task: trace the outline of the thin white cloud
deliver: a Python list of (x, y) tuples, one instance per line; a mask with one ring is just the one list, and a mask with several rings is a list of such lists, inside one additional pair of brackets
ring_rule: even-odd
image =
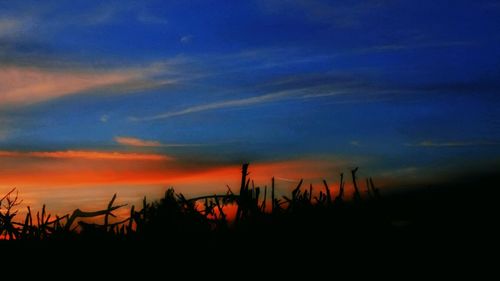
[(287, 178), (275, 176), (274, 178), (277, 180), (279, 180), (292, 183), (296, 183), (300, 182), (300, 180)]
[(146, 24), (151, 24), (164, 25), (168, 23), (168, 20), (162, 17), (154, 15), (151, 13), (147, 12), (143, 12), (138, 14), (137, 19), (140, 22)]
[(187, 36), (183, 36), (180, 38), (180, 42), (184, 44), (190, 43), (192, 41), (193, 37), (192, 35), (185, 35)]
[(353, 140), (349, 142), (350, 145), (358, 147), (359, 145), (360, 147), (360, 141), (357, 140)]
[(470, 41), (436, 41), (432, 42), (420, 42), (412, 44), (395, 44), (377, 45), (365, 48), (355, 49), (349, 52), (355, 54), (363, 54), (383, 52), (397, 51), (418, 49), (433, 48), (461, 47), (472, 46), (477, 43)]
[(199, 146), (199, 144), (167, 144), (152, 140), (145, 140), (133, 137), (116, 136), (114, 139), (118, 144), (126, 146), (143, 147), (178, 147), (195, 146)]
[(229, 108), (242, 107), (276, 101), (297, 96), (300, 90), (287, 90), (289, 91), (284, 91), (267, 94), (248, 98), (238, 99), (229, 100), (205, 104), (189, 107), (185, 109), (178, 111), (172, 111), (152, 116), (144, 117), (131, 117), (130, 119), (134, 121), (149, 121), (162, 119), (166, 119), (171, 117), (184, 115), (202, 112), (206, 111), (222, 109)]
[(94, 10), (88, 13), (81, 16), (79, 22), (84, 24), (91, 25), (99, 25), (109, 23), (115, 20), (122, 9), (124, 9), (116, 5), (101, 5)]
[(332, 91), (320, 93), (316, 93), (306, 94), (301, 97), (305, 99), (312, 98), (317, 98), (335, 96), (349, 93), (349, 91), (342, 90), (344, 91)]
[(500, 143), (499, 142), (487, 141), (471, 141), (467, 142), (459, 141), (437, 142), (431, 141), (421, 141), (423, 142), (413, 143), (406, 143), (405, 146), (416, 147), (458, 147), (479, 146), (483, 146), (500, 145)]
[(104, 123), (108, 122), (109, 118), (109, 115), (105, 114), (101, 116), (100, 119), (101, 122)]
[(113, 3), (104, 2), (104, 3), (84, 13), (80, 13), (78, 24), (89, 25), (97, 25), (110, 24), (128, 21), (130, 20), (130, 14), (135, 15), (135, 20), (143, 24), (148, 24), (163, 25), (168, 23), (168, 20), (158, 15), (144, 6), (139, 2), (133, 4), (129, 3), (125, 5), (119, 2)]
[(367, 15), (375, 11), (382, 13), (385, 6), (384, 1), (345, 1), (311, 0), (261, 0), (257, 2), (266, 12), (279, 14), (284, 13), (291, 13), (301, 17), (312, 22), (328, 24), (341, 28), (348, 28), (358, 26), (362, 24)]
[[(268, 93), (263, 95), (246, 98), (226, 100), (188, 107), (182, 110), (165, 112), (160, 114), (143, 117), (130, 117), (129, 119), (133, 121), (150, 121), (163, 119), (167, 119), (172, 117), (198, 113), (207, 111), (231, 108), (238, 108), (285, 100), (300, 99), (310, 99), (334, 96), (341, 96), (357, 94), (362, 88), (335, 89), (338, 88), (344, 88), (344, 85), (330, 85), (327, 87), (320, 87), (316, 86), (292, 89)], [(374, 93), (383, 94), (392, 93), (395, 91), (377, 91)], [(360, 100), (356, 102), (364, 102), (364, 100)]]

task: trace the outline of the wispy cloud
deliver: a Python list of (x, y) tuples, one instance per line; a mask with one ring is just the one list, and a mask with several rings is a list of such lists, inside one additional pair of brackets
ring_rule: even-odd
[(432, 42), (419, 42), (403, 44), (393, 44), (377, 45), (365, 48), (358, 48), (344, 54), (364, 54), (382, 52), (399, 51), (416, 49), (435, 48), (460, 47), (474, 46), (477, 43), (470, 41), (436, 41)]
[(300, 76), (278, 82), (265, 85), (261, 85), (261, 90), (271, 89), (275, 88), (276, 90), (270, 90), (265, 94), (237, 99), (231, 99), (191, 106), (180, 110), (164, 112), (160, 114), (142, 117), (140, 116), (135, 116), (128, 118), (132, 121), (148, 121), (166, 119), (173, 117), (210, 111), (214, 110), (240, 108), (274, 102), (289, 100), (305, 100), (321, 98), (355, 96), (359, 98), (347, 102), (366, 102), (368, 96), (372, 100), (377, 100), (389, 96), (394, 96), (403, 93), (408, 90), (400, 89), (384, 89), (363, 81), (358, 77), (337, 77), (334, 75), (318, 78), (314, 77), (304, 79)]
[(164, 145), (158, 141), (147, 140), (143, 140), (138, 138), (130, 137), (122, 137), (118, 136), (113, 139), (119, 144), (128, 146), (147, 147), (160, 147)]
[(98, 119), (103, 123), (107, 123), (109, 119), (109, 115), (105, 114), (104, 115), (100, 115), (102, 116)]
[(263, 95), (240, 99), (235, 99), (211, 103), (189, 107), (185, 109), (178, 111), (173, 111), (160, 114), (152, 116), (144, 117), (131, 117), (130, 119), (134, 121), (149, 121), (162, 119), (166, 119), (171, 117), (184, 115), (202, 112), (211, 110), (215, 110), (229, 108), (242, 107), (276, 101), (288, 98), (295, 96), (300, 93), (300, 90), (292, 90), (286, 91), (272, 93)]
[(157, 85), (163, 85), (174, 82), (167, 80), (157, 80), (150, 77), (161, 71), (157, 67), (129, 68), (110, 70), (82, 69), (70, 69), (58, 70), (30, 67), (9, 66), (0, 68), (0, 107), (19, 106), (29, 105), (65, 96), (86, 92), (93, 90), (106, 89), (125, 92), (131, 89), (134, 90), (148, 88)]
[(8, 135), (8, 134), (7, 130), (1, 129), (0, 130), (0, 141), (6, 139)]
[(443, 142), (425, 141), (421, 141), (423, 142), (413, 143), (406, 143), (405, 146), (416, 147), (458, 147), (479, 146), (485, 146), (500, 145), (500, 142), (488, 141), (453, 141)]
[(99, 5), (94, 9), (86, 13), (81, 14), (79, 18), (79, 23), (89, 25), (98, 25), (102, 24), (109, 23), (115, 20), (121, 11), (123, 11), (126, 6), (121, 6), (113, 4), (107, 4)]
[(181, 147), (196, 146), (200, 146), (200, 144), (189, 144), (163, 143), (158, 141), (150, 140), (145, 140), (133, 137), (116, 136), (114, 139), (118, 144), (126, 146), (143, 147)]
[(339, 95), (346, 94), (350, 93), (350, 91), (344, 90), (333, 90), (328, 92), (316, 93), (306, 94), (302, 96), (301, 97), (305, 99), (315, 98), (328, 97), (335, 96)]
[(335, 1), (335, 2), (324, 0), (261, 0), (259, 2), (265, 11), (273, 13), (282, 13), (285, 11), (304, 18), (310, 21), (334, 25), (334, 26), (342, 28), (347, 28), (359, 26), (361, 24), (368, 14), (374, 11), (382, 12), (388, 1)]
[(80, 15), (80, 23), (88, 25), (97, 25), (113, 23), (121, 21), (130, 20), (130, 14), (135, 15), (135, 19), (140, 23), (147, 24), (159, 24), (163, 25), (169, 22), (164, 18), (155, 14), (146, 7), (143, 3), (137, 2), (124, 4), (119, 2), (113, 3), (109, 3), (105, 2), (105, 3), (94, 8)]
[(153, 14), (149, 12), (142, 12), (137, 15), (137, 20), (140, 22), (147, 24), (153, 24), (164, 25), (168, 23), (168, 21), (167, 19)]
[(168, 156), (160, 154), (153, 154), (131, 153), (112, 152), (90, 151), (66, 150), (68, 151), (38, 151), (30, 152), (8, 151), (0, 151), (0, 157), (23, 158), (46, 158), (69, 159), (76, 159), (99, 160), (136, 160), (153, 161), (172, 160), (172, 158)]
[[(229, 108), (239, 108), (280, 101), (297, 99), (304, 100), (329, 97), (338, 96), (348, 96), (363, 93), (364, 96), (370, 96), (379, 98), (383, 96), (399, 94), (403, 91), (378, 89), (374, 86), (369, 86), (365, 85), (359, 81), (316, 81), (318, 85), (316, 85), (310, 81), (302, 81), (298, 80), (278, 86), (284, 89), (257, 96), (249, 97), (238, 99), (232, 99), (192, 106), (181, 110), (165, 112), (160, 114), (143, 117), (130, 117), (129, 119), (133, 121), (150, 121), (163, 119), (167, 119), (172, 117), (198, 113), (207, 111), (224, 109)], [(357, 99), (356, 102), (363, 102), (367, 99)]]
[(15, 34), (21, 30), (23, 29), (23, 23), (22, 21), (18, 19), (4, 18), (5, 19), (0, 19), (0, 38), (7, 36), (9, 36)]
[(349, 142), (350, 145), (355, 146), (357, 147), (361, 145), (360, 143), (361, 142), (357, 140), (353, 140)]
[[(496, 81), (479, 81), (453, 82), (443, 85), (421, 83), (417, 85), (387, 81), (379, 78), (369, 70), (354, 70), (341, 73), (335, 71), (319, 73), (299, 73), (277, 77), (264, 81), (259, 81), (244, 88), (236, 88), (220, 89), (222, 95), (222, 90), (234, 97), (213, 102), (197, 104), (177, 110), (166, 111), (150, 115), (129, 117), (133, 121), (147, 121), (164, 119), (214, 110), (240, 108), (278, 101), (300, 99), (304, 100), (327, 99), (329, 103), (363, 103), (383, 101), (413, 99), (418, 95), (419, 99), (424, 94), (446, 93), (451, 92), (476, 90), (481, 87), (485, 90), (490, 91), (498, 87)], [(380, 45), (369, 48), (353, 50), (352, 52), (376, 52), (380, 50), (396, 50), (408, 48), (419, 48), (462, 45), (468, 45), (470, 42), (440, 42), (424, 44), (415, 46), (407, 45)], [(243, 72), (250, 71), (250, 69), (240, 69), (238, 62), (231, 65), (230, 61), (239, 61), (240, 57), (258, 57), (257, 61), (266, 61), (267, 54), (261, 58), (262, 54), (258, 52), (250, 54), (246, 53), (236, 57), (224, 57), (219, 60), (208, 60), (224, 71), (230, 71), (236, 69)], [(216, 69), (211, 75), (225, 76), (235, 75), (227, 72), (218, 73)], [(242, 94), (246, 93), (262, 93), (262, 94), (249, 97)], [(184, 76), (191, 76), (184, 72)]]
[(4, 105), (26, 105), (92, 89), (115, 84), (124, 83), (135, 78), (137, 74), (129, 72), (94, 73), (90, 72), (72, 72), (74, 73), (52, 71), (33, 68), (14, 67), (0, 68), (0, 89), (2, 93), (0, 96), (0, 104)]
[(277, 180), (285, 181), (286, 182), (295, 183), (300, 182), (300, 178), (299, 180), (297, 179), (293, 179), (281, 177), (273, 177)]
[(52, 1), (40, 3), (35, 2), (28, 5), (14, 2), (2, 6), (0, 10), (0, 38), (9, 37), (8, 39), (14, 42), (27, 45), (34, 44), (44, 45), (48, 48), (53, 45), (53, 41), (61, 32), (65, 32), (69, 30), (73, 33), (76, 28), (97, 28), (107, 25), (121, 25), (133, 23), (134, 24), (153, 25), (165, 25), (167, 21), (158, 11), (155, 6), (139, 1), (98, 1), (94, 3), (88, 3), (84, 6), (80, 5), (75, 9), (75, 3), (60, 3), (56, 4)]
[(186, 36), (182, 36), (180, 39), (180, 42), (184, 44), (190, 43), (192, 41), (193, 37), (192, 35), (184, 35)]
[(10, 123), (9, 119), (5, 118), (4, 118), (0, 116), (0, 141), (6, 139), (9, 133), (9, 123)]
[(207, 56), (200, 60), (209, 65), (217, 65), (219, 69), (211, 69), (210, 75), (218, 75), (226, 77), (229, 74), (250, 71), (255, 71), (271, 69), (286, 68), (297, 65), (311, 65), (328, 62), (335, 63), (336, 60), (379, 53), (393, 53), (411, 50), (430, 49), (462, 48), (475, 47), (481, 44), (475, 41), (457, 40), (433, 40), (425, 41), (418, 39), (410, 40), (401, 42), (389, 43), (380, 43), (368, 46), (364, 45), (346, 48), (340, 48), (322, 53), (314, 52), (310, 52), (304, 49), (291, 47), (287, 48), (266, 48), (245, 50), (237, 53), (233, 53), (211, 57)]

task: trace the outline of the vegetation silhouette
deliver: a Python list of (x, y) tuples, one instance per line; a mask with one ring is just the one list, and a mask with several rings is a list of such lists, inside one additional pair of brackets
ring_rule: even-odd
[[(355, 192), (354, 201), (347, 206), (344, 197), (344, 186), (342, 174), (338, 195), (332, 201), (332, 194), (327, 182), (323, 180), (325, 190), (320, 190), (318, 196), (313, 196), (313, 186), (303, 189), (303, 179), (292, 191), (290, 197), (286, 195), (276, 199), (274, 178), (272, 177), (270, 206), (267, 206), (267, 185), (261, 193), (261, 187), (255, 186), (254, 182), (247, 178), (249, 164), (243, 164), (241, 186), (238, 194), (234, 194), (229, 186), (226, 194), (217, 194), (187, 199), (182, 193), (178, 194), (171, 188), (166, 191), (164, 197), (157, 201), (149, 203), (144, 197), (142, 209), (138, 210), (132, 205), (128, 218), (110, 223), (110, 217), (115, 217), (114, 211), (127, 205), (114, 205), (117, 195), (113, 196), (105, 209), (91, 212), (78, 209), (61, 217), (47, 214), (45, 205), (35, 216), (28, 205), (24, 222), (15, 222), (18, 211), (13, 209), (21, 203), (16, 188), (9, 191), (0, 201), (0, 235), (7, 240), (27, 240), (76, 239), (109, 239), (132, 240), (149, 239), (158, 240), (170, 236), (180, 235), (203, 234), (209, 236), (214, 233), (250, 231), (254, 229), (267, 228), (272, 229), (274, 223), (284, 227), (291, 227), (297, 222), (304, 223), (308, 220), (318, 221), (332, 215), (332, 212), (344, 212), (341, 208), (348, 208), (352, 215), (362, 206), (358, 204), (361, 199), (355, 176), (356, 168), (352, 173)], [(370, 179), (370, 185), (366, 188), (373, 191), (367, 194), (363, 204), (371, 204), (380, 199), (370, 194), (378, 194), (378, 190)], [(229, 219), (225, 212), (226, 206), (237, 206), (235, 218)], [(103, 224), (89, 223), (81, 219), (103, 216)]]
[[(133, 253), (144, 254), (145, 249), (151, 249), (163, 253), (175, 253), (177, 258), (181, 256), (192, 259), (194, 253), (200, 253), (206, 259), (216, 259), (225, 252), (248, 258), (245, 253), (253, 253), (263, 258), (289, 258), (301, 256), (321, 256), (325, 253), (338, 253), (324, 261), (356, 259), (361, 252), (366, 260), (377, 260), (382, 252), (396, 258), (412, 252), (427, 255), (430, 251), (450, 254), (469, 249), (482, 249), (490, 247), (496, 233), (495, 215), (499, 208), (492, 198), (471, 192), (469, 182), (437, 188), (423, 188), (382, 194), (371, 178), (366, 179), (365, 192), (361, 192), (356, 173), (358, 168), (351, 170), (353, 193), (353, 200), (345, 200), (345, 175), (341, 174), (337, 188), (331, 187), (325, 179), (318, 191), (312, 184), (305, 186), (302, 179), (289, 194), (278, 198), (273, 177), (269, 193), (267, 186), (259, 187), (248, 177), (249, 164), (243, 164), (242, 169), (241, 185), (237, 195), (229, 186), (226, 193), (188, 198), (170, 188), (160, 200), (149, 202), (144, 198), (141, 209), (131, 205), (129, 216), (121, 220), (115, 218), (115, 211), (126, 205), (115, 205), (116, 193), (111, 199), (105, 209), (94, 211), (83, 211), (78, 209), (64, 216), (53, 216), (47, 213), (45, 204), (40, 212), (34, 213), (28, 206), (26, 216), (22, 219), (17, 219), (20, 201), (17, 190), (13, 189), (0, 199), (0, 234), (4, 239), (0, 244), (0, 250), (21, 246), (55, 252), (68, 251), (100, 253), (103, 259), (109, 259), (109, 253), (114, 253), (113, 257), (128, 257)], [(86, 218), (103, 217), (103, 223), (87, 222)], [(227, 211), (236, 208), (234, 219)], [(427, 258), (439, 259), (439, 255)]]

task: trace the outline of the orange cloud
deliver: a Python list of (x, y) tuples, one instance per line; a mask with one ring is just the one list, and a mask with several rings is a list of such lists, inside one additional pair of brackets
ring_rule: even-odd
[[(168, 185), (184, 189), (187, 194), (196, 194), (211, 193), (215, 191), (225, 190), (227, 184), (238, 190), (241, 176), (240, 164), (224, 165), (210, 165), (180, 162), (168, 156), (160, 154), (152, 154), (88, 151), (70, 151), (34, 152), (0, 151), (0, 185), (7, 185), (20, 187), (38, 185), (48, 187), (62, 185), (117, 184), (157, 184)], [(323, 178), (337, 175), (331, 173), (343, 168), (342, 162), (307, 160), (280, 161), (265, 163), (258, 163), (250, 165), (250, 176), (259, 186), (270, 185), (270, 178), (275, 175), (277, 184), (281, 188), (288, 189), (294, 186), (299, 179), (304, 178), (306, 182), (319, 182)]]
[(97, 89), (110, 88), (117, 90), (124, 91), (128, 89), (148, 88), (154, 85), (160, 85), (167, 84), (169, 81), (153, 81), (147, 78), (165, 70), (155, 65), (148, 67), (101, 71), (92, 69), (76, 69), (54, 70), (31, 67), (27, 67), (9, 66), (0, 68), (0, 106), (20, 106), (29, 105), (53, 99)]
[(131, 146), (144, 147), (159, 147), (163, 146), (160, 142), (156, 141), (137, 139), (139, 138), (127, 137), (123, 137), (117, 136), (119, 137), (115, 137), (115, 141), (120, 144), (123, 145)]
[(72, 159), (70, 158), (101, 160), (149, 160), (153, 161), (166, 160), (171, 160), (172, 158), (168, 156), (159, 154), (126, 153), (114, 152), (85, 151), (77, 151), (70, 150), (66, 151), (59, 151), (37, 152), (27, 152), (5, 151), (0, 151), (0, 157), (28, 157), (45, 158), (49, 158)]

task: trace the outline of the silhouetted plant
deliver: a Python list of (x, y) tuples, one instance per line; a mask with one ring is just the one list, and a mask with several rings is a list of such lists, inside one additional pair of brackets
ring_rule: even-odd
[[(303, 180), (300, 180), (289, 196), (283, 195), (281, 200), (276, 197), (274, 176), (271, 180), (270, 213), (266, 208), (268, 194), (266, 185), (263, 190), (247, 177), (249, 164), (243, 164), (239, 194), (234, 194), (228, 185), (226, 193), (203, 196), (188, 199), (181, 193), (177, 195), (172, 187), (166, 190), (164, 197), (155, 202), (148, 202), (144, 197), (141, 211), (137, 210), (135, 206), (131, 206), (129, 217), (117, 221), (113, 212), (127, 205), (114, 205), (118, 195), (114, 194), (105, 209), (96, 211), (84, 211), (77, 209), (69, 215), (51, 217), (44, 204), (41, 211), (36, 213), (36, 222), (34, 222), (32, 209), (27, 206), (27, 213), (22, 224), (14, 220), (19, 211), (15, 209), (21, 203), (16, 188), (9, 191), (0, 201), (0, 235), (7, 239), (37, 240), (58, 239), (77, 237), (134, 239), (163, 239), (167, 237), (182, 237), (187, 234), (204, 234), (241, 229), (256, 228), (260, 225), (284, 224), (288, 221), (306, 221), (310, 219), (321, 222), (320, 218), (328, 216), (339, 219), (342, 210), (336, 207), (344, 204), (344, 176), (340, 173), (339, 192), (334, 201), (330, 185), (323, 179), (324, 190), (319, 190), (317, 197), (313, 195), (313, 185), (303, 189)], [(374, 185), (373, 181), (370, 177), (367, 181), (367, 199), (380, 197), (379, 191)], [(357, 168), (351, 171), (354, 189), (354, 200), (360, 203), (361, 197), (356, 181)], [(224, 207), (236, 205), (237, 210), (233, 222), (228, 219)], [(86, 222), (85, 219), (98, 217), (103, 216), (103, 224)], [(363, 210), (350, 208), (351, 216)], [(331, 223), (327, 219), (321, 223)]]

